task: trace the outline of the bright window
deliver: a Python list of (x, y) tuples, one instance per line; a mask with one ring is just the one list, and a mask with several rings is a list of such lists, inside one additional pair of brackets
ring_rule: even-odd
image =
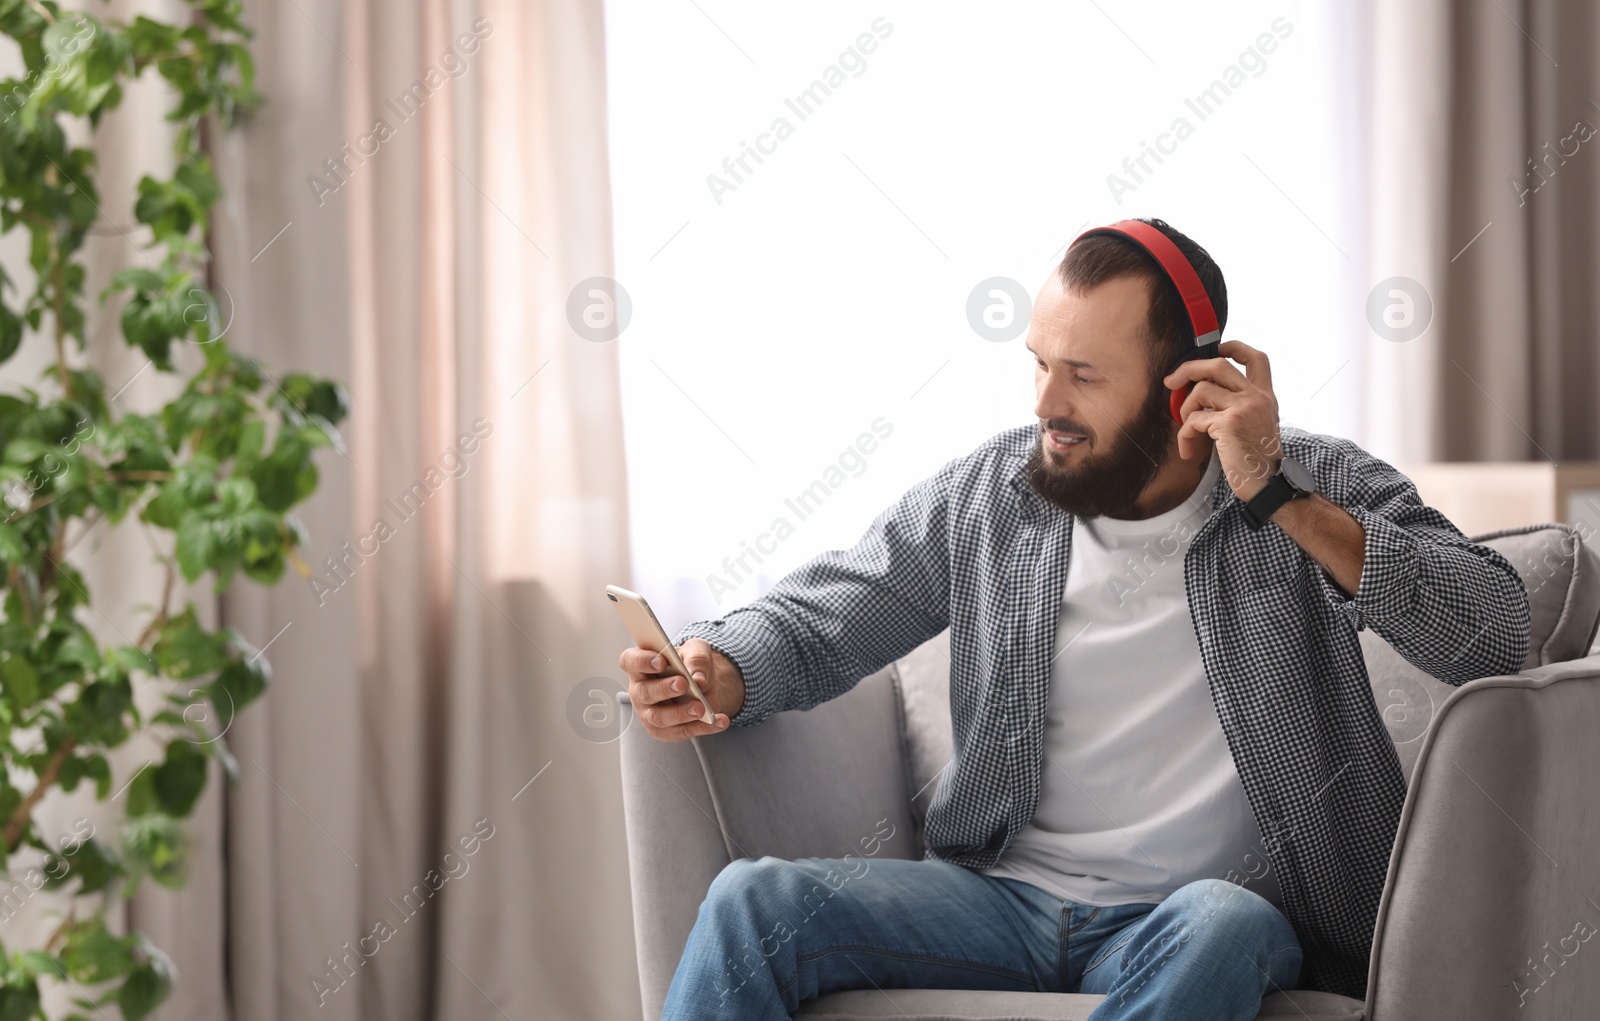
[[(617, 274), (633, 308), (620, 344), (636, 580), (670, 628), (742, 605), (817, 552), (854, 543), (877, 514), (913, 484), (1000, 430), (1032, 422), (1032, 362), (1021, 340), (986, 341), (968, 324), (967, 297), (981, 280), (1008, 276), (1032, 295), (1081, 227), (1129, 216), (1159, 215), (1207, 247), (1228, 275), (1231, 311), (1226, 334), (1269, 352), (1285, 422), (1355, 438), (1359, 330), (1349, 314), (1357, 251), (1345, 113), (1352, 82), (1337, 56), (1339, 28), (1311, 4), (971, 4), (740, 4), (724, 0), (608, 0), (610, 135)], [(881, 437), (865, 456), (843, 453), (876, 423)]]

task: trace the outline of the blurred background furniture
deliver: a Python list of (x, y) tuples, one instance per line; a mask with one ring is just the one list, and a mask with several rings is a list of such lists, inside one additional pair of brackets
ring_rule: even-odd
[[(1376, 700), (1395, 743), (1409, 786), (1380, 907), (1366, 1003), (1326, 992), (1291, 990), (1266, 996), (1259, 1017), (1327, 1021), (1476, 1021), (1580, 1017), (1600, 999), (1600, 967), (1562, 968), (1560, 959), (1580, 952), (1574, 926), (1600, 920), (1590, 896), (1600, 897), (1600, 818), (1592, 808), (1600, 775), (1600, 657), (1586, 655), (1600, 623), (1600, 561), (1570, 525), (1544, 523), (1474, 535), (1516, 564), (1530, 592), (1532, 642), (1522, 672), (1454, 687), (1420, 673), (1369, 630), (1359, 634)], [(629, 725), (622, 737), (623, 794), (644, 1017), (656, 1019), (707, 887), (733, 857), (840, 857), (887, 817), (895, 827), (880, 856), (921, 858), (921, 825), (936, 777), (951, 758), (947, 632), (858, 683), (848, 694), (804, 712), (782, 712), (756, 727), (671, 745), (652, 740), (641, 725)], [(931, 990), (867, 990), (830, 993), (804, 1004), (800, 1016), (812, 1019), (1084, 1019), (1102, 999), (1100, 995)]]
[(1576, 525), (1583, 540), (1592, 547), (1600, 547), (1600, 462), (1575, 460), (1553, 461), (1489, 462), (1440, 462), (1396, 465), (1414, 482), (1424, 503), (1438, 509), (1469, 536), (1538, 520)]

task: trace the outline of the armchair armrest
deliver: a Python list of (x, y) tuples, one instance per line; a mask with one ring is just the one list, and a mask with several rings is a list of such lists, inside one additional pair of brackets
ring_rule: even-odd
[(1600, 924), (1600, 654), (1464, 684), (1443, 703), (1424, 740), (1404, 805), (1375, 928), (1366, 1015), (1369, 1021), (1403, 1021), (1446, 1016), (1454, 1021), (1583, 1016), (1600, 1000), (1600, 942), (1585, 946)]
[(863, 679), (845, 694), (808, 710), (776, 713), (762, 723), (671, 744), (656, 741), (631, 717), (621, 739), (623, 796), (642, 999), (646, 1018), (657, 1018), (706, 891), (720, 870), (736, 857), (914, 857), (915, 846), (900, 729), (900, 709), (890, 666)]

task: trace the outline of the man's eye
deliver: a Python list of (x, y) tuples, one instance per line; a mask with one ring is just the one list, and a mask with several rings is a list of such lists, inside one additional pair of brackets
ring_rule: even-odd
[(1078, 373), (1073, 376), (1074, 381), (1080, 384), (1089, 384), (1094, 382)]

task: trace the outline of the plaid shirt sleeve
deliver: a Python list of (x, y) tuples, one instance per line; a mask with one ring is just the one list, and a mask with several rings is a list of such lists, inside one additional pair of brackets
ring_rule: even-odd
[(863, 537), (851, 549), (826, 551), (786, 575), (764, 596), (717, 619), (689, 624), (674, 638), (675, 645), (699, 637), (727, 656), (741, 672), (745, 687), (744, 705), (730, 720), (730, 726), (756, 725), (779, 710), (808, 709), (845, 693), (857, 682), (939, 634), (948, 626), (949, 598), (948, 507), (955, 476), (964, 459), (958, 458), (916, 485), (874, 520)]
[(1333, 440), (1332, 447), (1340, 455), (1317, 482), (1330, 484), (1324, 495), (1350, 513), (1364, 528), (1364, 566), (1355, 596), (1347, 596), (1325, 572), (1317, 571), (1326, 599), (1356, 630), (1369, 627), (1418, 669), (1455, 686), (1480, 677), (1517, 673), (1524, 664), (1530, 644), (1530, 607), (1525, 585), (1515, 567), (1497, 550), (1471, 542), (1446, 516), (1422, 503), (1412, 481), (1391, 466), (1347, 440)]

